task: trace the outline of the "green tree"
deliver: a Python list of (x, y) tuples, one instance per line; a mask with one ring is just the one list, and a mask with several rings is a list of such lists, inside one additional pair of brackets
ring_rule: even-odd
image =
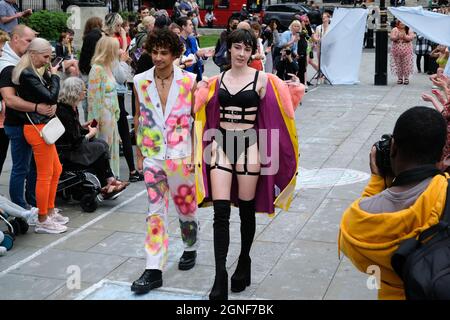
[(28, 26), (39, 33), (39, 37), (44, 38), (50, 41), (57, 41), (61, 33), (67, 30), (67, 20), (70, 15), (64, 12), (53, 12), (42, 10), (34, 13), (27, 18), (23, 19), (23, 22)]

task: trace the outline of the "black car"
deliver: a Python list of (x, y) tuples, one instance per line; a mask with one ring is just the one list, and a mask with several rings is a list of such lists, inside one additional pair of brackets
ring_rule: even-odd
[(307, 14), (312, 25), (318, 25), (322, 24), (321, 11), (312, 9), (312, 8), (304, 4), (298, 3), (282, 3), (280, 4), (268, 5), (265, 7), (264, 14), (263, 22), (266, 24), (270, 23), (271, 20), (276, 20), (279, 27), (283, 30), (287, 29), (292, 21), (294, 20), (296, 15), (300, 15)]

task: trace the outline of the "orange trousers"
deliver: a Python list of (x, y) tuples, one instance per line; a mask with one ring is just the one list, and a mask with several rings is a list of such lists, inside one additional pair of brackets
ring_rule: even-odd
[[(53, 209), (55, 206), (55, 200), (58, 183), (62, 168), (55, 145), (47, 145), (43, 139), (32, 125), (24, 125), (24, 135), (26, 140), (32, 147), (33, 152), (36, 165), (37, 174), (36, 191), (36, 198), (37, 206), (39, 209), (39, 215), (45, 215), (48, 213), (48, 209)], [(39, 124), (35, 126), (40, 130), (44, 127), (44, 124)]]

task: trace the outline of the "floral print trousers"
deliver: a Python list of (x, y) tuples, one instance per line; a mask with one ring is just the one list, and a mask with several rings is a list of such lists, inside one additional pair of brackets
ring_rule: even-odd
[(188, 170), (187, 165), (189, 158), (177, 159), (160, 160), (149, 158), (145, 158), (143, 163), (144, 171), (144, 179), (149, 201), (148, 213), (146, 221), (147, 225), (147, 232), (145, 240), (145, 249), (147, 257), (146, 269), (154, 269), (163, 270), (166, 263), (168, 254), (169, 224), (168, 210), (169, 192), (173, 200), (178, 215), (182, 239), (185, 251), (193, 251), (198, 249), (198, 235), (199, 227), (196, 214), (197, 206), (195, 188), (195, 175)]

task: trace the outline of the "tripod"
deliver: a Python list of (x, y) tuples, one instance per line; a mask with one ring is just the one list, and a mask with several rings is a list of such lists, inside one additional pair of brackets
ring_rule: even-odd
[(328, 83), (326, 84), (332, 85), (328, 78), (324, 75), (321, 69), (321, 42), (319, 42), (318, 53), (318, 69), (309, 82), (312, 84), (315, 79), (315, 83), (314, 85), (316, 86), (320, 84), (321, 79), (325, 79), (323, 83)]

